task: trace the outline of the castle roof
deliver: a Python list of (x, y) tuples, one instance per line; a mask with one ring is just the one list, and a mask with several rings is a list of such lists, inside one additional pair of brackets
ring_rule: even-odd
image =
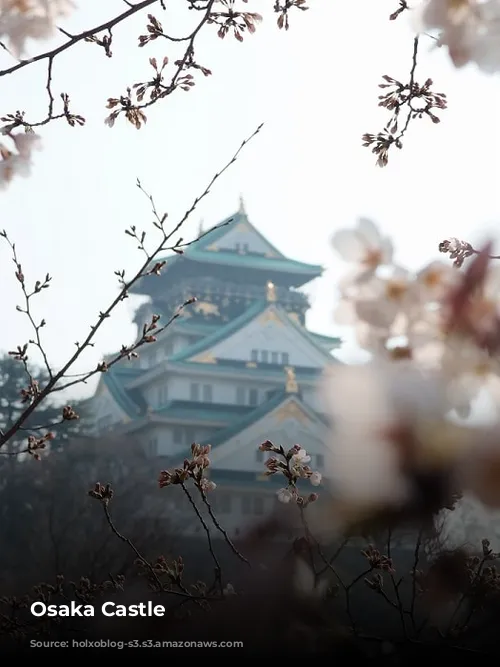
[[(221, 446), (235, 436), (242, 433), (257, 422), (279, 408), (288, 404), (293, 404), (298, 413), (302, 413), (308, 417), (311, 422), (319, 422), (326, 427), (327, 423), (322, 415), (314, 411), (306, 404), (302, 400), (300, 394), (290, 394), (285, 391), (278, 390), (266, 401), (240, 417), (201, 444), (210, 444), (213, 450)], [(179, 453), (179, 460), (189, 457), (190, 449), (189, 447)], [(262, 443), (255, 443), (256, 448)]]
[(240, 316), (227, 323), (225, 326), (219, 327), (211, 333), (199, 341), (185, 348), (170, 358), (171, 362), (194, 360), (196, 356), (221, 342), (240, 330), (258, 317), (267, 313), (279, 319), (283, 325), (291, 327), (296, 331), (312, 346), (325, 357), (325, 362), (332, 362), (333, 358), (320, 343), (317, 338), (313, 335), (304, 327), (288, 316), (288, 315), (279, 305), (262, 300), (263, 301), (257, 301)]
[[(225, 327), (225, 323), (221, 324), (219, 319), (209, 322), (194, 321), (190, 318), (181, 316), (173, 321), (171, 325), (165, 330), (165, 334), (176, 332), (202, 336), (208, 336), (217, 332), (220, 332), (221, 328)], [(325, 349), (329, 352), (340, 347), (342, 343), (342, 338), (335, 336), (329, 336), (304, 329), (310, 338), (310, 339)], [(155, 312), (160, 315), (163, 321), (167, 321), (169, 318), (156, 307)]]
[[(139, 389), (159, 378), (169, 371), (191, 374), (193, 371), (201, 376), (214, 375), (222, 375), (252, 378), (268, 378), (279, 382), (283, 375), (283, 364), (249, 362), (243, 359), (219, 358), (207, 361), (211, 354), (212, 349), (235, 336), (256, 319), (261, 318), (278, 322), (283, 331), (288, 327), (314, 351), (317, 359), (321, 360), (321, 365), (338, 362), (327, 350), (322, 339), (332, 342), (338, 339), (311, 334), (306, 328), (288, 316), (287, 312), (277, 304), (264, 301), (257, 301), (240, 316), (222, 326), (192, 325), (195, 329), (201, 328), (208, 332), (201, 340), (184, 348), (164, 361), (149, 369), (138, 368), (137, 364), (131, 365), (124, 360), (103, 373), (101, 380), (119, 407), (132, 419), (137, 419), (146, 414), (147, 405)], [(200, 414), (200, 405), (179, 401), (171, 401), (158, 410), (150, 410), (150, 412), (169, 419), (194, 418)], [(294, 371), (301, 382), (314, 385), (322, 371), (322, 367), (294, 365)], [(207, 404), (206, 408), (214, 415), (210, 421), (221, 422), (231, 421), (235, 418), (231, 406), (224, 406), (223, 414), (217, 414), (217, 405)], [(179, 322), (179, 326), (189, 328), (192, 324), (188, 320)]]
[(137, 419), (147, 410), (147, 406), (140, 392), (134, 388), (130, 389), (127, 386), (129, 382), (137, 378), (144, 372), (142, 369), (128, 365), (126, 361), (113, 365), (107, 372), (101, 374), (100, 383), (107, 388), (113, 399), (128, 417), (132, 419)]
[[(206, 232), (197, 240), (185, 248), (183, 254), (172, 253), (154, 261), (166, 261), (161, 273), (162, 284), (168, 275), (168, 281), (176, 276), (197, 270), (202, 274), (207, 275), (217, 267), (240, 270), (244, 269), (265, 274), (266, 280), (272, 279), (278, 282), (283, 281), (292, 286), (298, 287), (322, 275), (323, 266), (306, 263), (287, 258), (266, 239), (249, 220), (244, 210), (241, 210)], [(145, 276), (130, 292), (141, 294), (146, 293), (144, 282), (146, 279), (150, 285), (154, 277), (157, 282), (158, 277)], [(248, 240), (245, 244), (249, 249), (243, 252), (234, 250), (234, 240), (239, 235)]]

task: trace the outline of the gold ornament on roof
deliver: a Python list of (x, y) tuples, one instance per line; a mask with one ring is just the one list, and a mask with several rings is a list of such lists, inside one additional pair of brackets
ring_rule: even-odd
[(310, 422), (310, 418), (298, 404), (293, 400), (283, 405), (276, 411), (274, 416), (277, 422), (281, 422), (290, 420), (299, 422), (304, 424)]
[(269, 281), (267, 284), (267, 301), (270, 302), (276, 302), (276, 288), (273, 282)]
[(284, 368), (286, 376), (285, 387), (286, 393), (298, 393), (298, 384), (296, 378), (295, 372), (293, 367), (289, 366)]
[(191, 358), (189, 361), (197, 363), (213, 364), (217, 364), (217, 360), (211, 352), (206, 352)]
[(193, 307), (194, 312), (201, 315), (206, 316), (211, 315), (218, 316), (220, 315), (218, 305), (207, 301), (196, 301)]
[(270, 322), (274, 323), (279, 326), (283, 326), (283, 322), (280, 318), (275, 308), (271, 306), (266, 309), (259, 317), (259, 322), (262, 324), (266, 324)]

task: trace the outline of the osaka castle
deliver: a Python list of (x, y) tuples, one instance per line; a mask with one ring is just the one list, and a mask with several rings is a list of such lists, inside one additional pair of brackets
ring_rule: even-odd
[(249, 220), (242, 202), (238, 211), (186, 249), (183, 255), (168, 256), (159, 276), (147, 276), (138, 283), (135, 293), (149, 298), (137, 311), (134, 319), (140, 331), (155, 313), (164, 324), (189, 297), (197, 297), (151, 345), (140, 346), (138, 360), (119, 362), (102, 375), (92, 402), (97, 435), (112, 430), (145, 445), (149, 456), (158, 458), (158, 471), (183, 464), (193, 442), (212, 445), (210, 479), (217, 485), (210, 498), (219, 515), (226, 515), (233, 527), (241, 524), (245, 516), (257, 519), (275, 505), (278, 489), (286, 485), (284, 478), (264, 476), (266, 455), (257, 448), (267, 439), (288, 448), (298, 443), (311, 455), (310, 467), (324, 474), (327, 423), (317, 391), (318, 379), (329, 364), (338, 363), (331, 352), (340, 346), (340, 339), (311, 332), (306, 328), (306, 314), (311, 304), (299, 288), (322, 275), (322, 267), (287, 258), (265, 238)]

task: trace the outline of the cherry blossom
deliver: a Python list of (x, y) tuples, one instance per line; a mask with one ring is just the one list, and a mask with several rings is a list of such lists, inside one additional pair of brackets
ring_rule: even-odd
[(59, 18), (67, 15), (74, 6), (69, 0), (0, 0), (0, 38), (7, 42), (8, 47), (16, 57), (21, 57), (25, 52), (27, 39), (44, 40), (50, 38), (56, 31), (55, 21)]
[[(33, 133), (21, 133), (15, 134), (4, 135), (4, 140), (0, 142), (0, 188), (6, 188), (16, 176), (27, 177), (31, 174), (31, 160), (33, 151), (41, 149), (40, 137)], [(10, 145), (7, 145), (7, 140), (10, 140)]]
[(206, 493), (215, 490), (217, 485), (212, 481), (207, 479), (208, 478), (203, 477), (200, 482), (200, 488)]
[(303, 448), (300, 448), (297, 453), (292, 455), (291, 462), (294, 465), (299, 465), (299, 466), (307, 463), (311, 461), (311, 458)]
[(360, 218), (356, 228), (352, 230), (348, 230), (344, 229), (337, 232), (332, 239), (333, 246), (342, 257), (344, 259), (357, 264), (367, 271), (373, 271), (382, 265), (391, 263), (393, 251), (392, 241), (386, 237), (382, 237), (376, 225), (370, 220), (366, 218)]
[(451, 287), (457, 284), (460, 276), (459, 272), (452, 266), (445, 262), (437, 260), (429, 263), (416, 273), (416, 282), (419, 289), (420, 298), (424, 303), (436, 302), (440, 302), (445, 298)]
[(446, 46), (454, 65), (459, 68), (469, 63), (474, 63), (483, 71), (487, 73), (495, 73), (500, 71), (500, 0), (429, 0), (424, 4), (418, 7), (415, 13), (415, 26), (419, 32), (439, 30), (440, 34), (438, 44)]
[(476, 399), (481, 391), (487, 392), (500, 416), (500, 359), (495, 355), (490, 355), (487, 350), (482, 349), (470, 341), (465, 341), (455, 338), (450, 338), (442, 346), (441, 366), (443, 374), (447, 381), (447, 389), (450, 405), (456, 410), (460, 417), (465, 418), (470, 415), (472, 402)]
[[(414, 274), (399, 266), (385, 267), (382, 276), (378, 269), (362, 272), (358, 266), (340, 281), (340, 300), (335, 313), (335, 320), (340, 324), (352, 326), (359, 345), (380, 360), (402, 362), (408, 366), (414, 365), (423, 370), (441, 371), (447, 384), (448, 406), (462, 416), (469, 415), (472, 402), (482, 390), (488, 391), (500, 408), (500, 388), (498, 364), (492, 351), (500, 347), (500, 310), (499, 306), (500, 282), (500, 265), (488, 266), (486, 258), (471, 249), (467, 257), (476, 256), (464, 272), (452, 265), (441, 261), (432, 261)], [(459, 251), (465, 244), (450, 238), (447, 244), (447, 252)], [(341, 237), (348, 238), (347, 234), (339, 232)]]
[(278, 489), (277, 496), (279, 501), (285, 504), (289, 503), (293, 500), (294, 496), (294, 495), (291, 490), (287, 488), (283, 488), (279, 490)]
[(442, 418), (439, 407), (443, 403), (435, 398), (432, 385), (422, 392), (423, 379), (414, 372), (401, 374), (398, 368), (391, 364), (374, 363), (358, 366), (336, 368), (326, 377), (323, 393), (331, 422), (334, 426), (330, 435), (329, 476), (335, 494), (344, 501), (359, 507), (375, 507), (387, 505), (403, 505), (411, 499), (412, 489), (410, 481), (402, 474), (400, 456), (389, 435), (395, 426), (404, 422), (414, 423), (418, 415), (424, 413), (427, 418), (427, 409)]
[(322, 476), (320, 472), (314, 471), (309, 478), (310, 483), (314, 486), (318, 486), (320, 485), (322, 480)]

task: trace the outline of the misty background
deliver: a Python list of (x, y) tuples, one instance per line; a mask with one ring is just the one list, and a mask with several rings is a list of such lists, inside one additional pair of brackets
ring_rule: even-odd
[[(393, 0), (360, 0), (356, 3), (310, 0), (308, 12), (292, 11), (290, 32), (278, 31), (272, 14), (241, 44), (230, 37), (220, 41), (215, 29), (202, 31), (196, 52), (198, 61), (213, 71), (212, 77), (196, 76), (196, 86), (188, 93), (180, 91), (148, 110), (148, 124), (138, 131), (121, 117), (112, 130), (104, 125), (106, 98), (120, 95), (128, 85), (150, 78), (149, 57), (177, 56), (171, 44), (158, 40), (139, 50), (136, 37), (145, 32), (146, 13), (141, 13), (115, 28), (111, 60), (97, 45), (81, 43), (56, 59), (53, 74), (53, 93), (69, 92), (72, 111), (87, 117), (85, 128), (71, 128), (62, 119), (39, 129), (44, 149), (37, 155), (30, 180), (16, 180), (2, 195), (1, 225), (16, 243), (27, 278), (33, 281), (50, 271), (54, 283), (35, 303), (36, 313), (48, 321), (43, 336), (52, 364), (61, 364), (117, 290), (114, 270), (135, 271), (141, 257), (123, 229), (132, 224), (150, 231), (152, 218), (148, 203), (135, 186), (137, 177), (174, 224), (243, 140), (263, 121), (266, 127), (204, 201), (182, 231), (184, 239), (195, 238), (201, 220), (207, 229), (237, 209), (242, 194), (251, 222), (287, 256), (325, 266), (326, 274), (307, 289), (313, 306), (308, 318), (308, 328), (330, 335), (341, 335), (346, 342), (338, 356), (347, 361), (360, 358), (349, 332), (335, 325), (332, 318), (336, 295), (336, 282), (346, 268), (332, 252), (329, 241), (336, 228), (351, 225), (360, 214), (374, 218), (395, 241), (398, 261), (415, 268), (436, 256), (439, 241), (451, 235), (475, 242), (494, 231), (500, 208), (496, 192), (499, 178), (500, 130), (497, 122), (500, 98), (497, 82), (471, 68), (454, 70), (445, 51), (434, 48), (434, 41), (422, 39), (416, 80), (433, 77), (435, 89), (447, 93), (449, 108), (438, 115), (443, 119), (437, 127), (425, 119), (411, 123), (402, 151), (393, 150), (388, 167), (376, 168), (373, 154), (361, 145), (362, 133), (380, 131), (387, 119), (387, 112), (377, 107), (378, 86), (384, 73), (406, 82), (411, 65), (412, 35), (406, 13), (393, 23), (387, 19), (398, 3)], [(46, 112), (45, 67), (41, 62), (3, 79), (2, 113), (26, 109), (30, 121), (42, 120)], [(28, 321), (14, 309), (20, 298), (7, 245), (0, 246), (0, 288), (5, 326), (0, 329), (0, 350), (10, 350), (29, 336)], [(107, 353), (133, 338), (132, 314), (139, 300), (130, 298), (115, 313), (73, 372), (90, 369)], [(124, 9), (121, 1), (85, 0), (63, 25), (75, 33), (104, 21)], [(170, 1), (166, 12), (154, 10), (169, 33), (182, 35), (191, 24), (180, 0)], [(78, 396), (90, 394), (96, 381), (75, 390)], [(259, 0), (252, 9), (269, 10), (269, 0)], [(31, 44), (33, 55), (54, 45)], [(7, 53), (0, 52), (1, 68), (12, 63)]]

